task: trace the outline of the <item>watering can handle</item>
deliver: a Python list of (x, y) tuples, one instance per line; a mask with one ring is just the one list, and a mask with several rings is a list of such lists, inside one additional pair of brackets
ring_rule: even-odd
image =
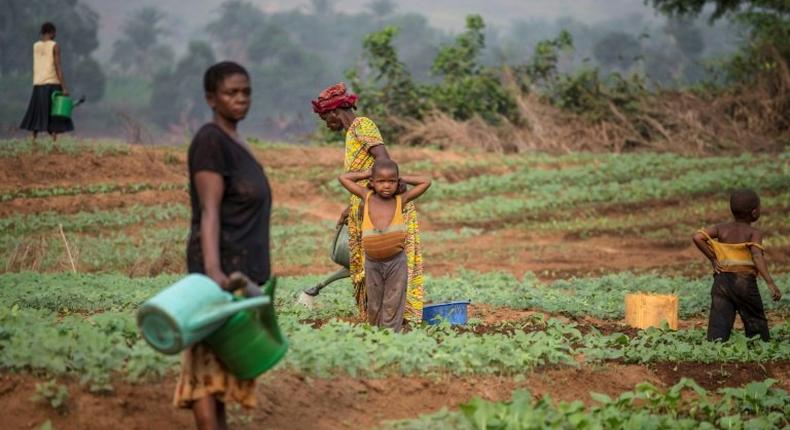
[(51, 101), (54, 102), (54, 101), (57, 97), (62, 95), (62, 92), (58, 90), (55, 90), (51, 95)]
[(190, 321), (189, 327), (194, 330), (218, 321), (222, 319), (227, 318), (240, 311), (251, 308), (268, 305), (272, 302), (269, 297), (262, 296), (247, 299), (239, 301), (226, 303), (218, 306), (199, 316)]

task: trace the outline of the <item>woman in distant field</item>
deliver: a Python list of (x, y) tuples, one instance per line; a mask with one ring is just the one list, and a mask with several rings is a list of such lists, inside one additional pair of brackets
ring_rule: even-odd
[(53, 140), (57, 140), (57, 135), (74, 129), (71, 119), (63, 117), (54, 117), (50, 115), (52, 93), (59, 90), (65, 95), (69, 95), (63, 76), (61, 64), (61, 53), (58, 45), (55, 41), (56, 29), (52, 23), (47, 22), (42, 25), (40, 40), (33, 44), (33, 89), (28, 108), (19, 128), (31, 131), (34, 143), (39, 132), (47, 132), (52, 136)]

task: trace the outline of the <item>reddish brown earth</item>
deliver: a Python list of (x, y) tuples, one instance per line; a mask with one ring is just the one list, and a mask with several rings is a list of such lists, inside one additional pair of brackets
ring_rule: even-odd
[(148, 148), (133, 148), (128, 155), (117, 155), (99, 156), (89, 153), (84, 153), (77, 156), (65, 154), (28, 154), (10, 158), (0, 158), (0, 191), (45, 187), (82, 185), (111, 181), (119, 184), (141, 182), (161, 183), (172, 182), (184, 182), (187, 173), (180, 162), (166, 163), (164, 152)]
[[(520, 276), (527, 272), (533, 272), (544, 278), (552, 278), (624, 271), (636, 271), (656, 268), (670, 269), (674, 266), (686, 266), (700, 260), (691, 245), (680, 248), (671, 248), (637, 237), (596, 236), (585, 239), (571, 238), (561, 235), (541, 235), (537, 232), (529, 233), (522, 230), (509, 229), (489, 231), (472, 238), (445, 243), (434, 258), (425, 258), (426, 271), (435, 274), (452, 273), (460, 266), (468, 270), (484, 271), (501, 270)], [(426, 255), (430, 252), (426, 244)]]
[(659, 379), (666, 385), (676, 384), (683, 377), (690, 378), (704, 388), (713, 390), (724, 387), (739, 387), (753, 381), (761, 381), (769, 378), (776, 379), (779, 386), (786, 390), (790, 387), (790, 362), (785, 361), (776, 363), (700, 363), (692, 362), (670, 363), (656, 363), (650, 365)]
[[(265, 428), (286, 430), (359, 429), (373, 428), (385, 421), (412, 418), (421, 414), (434, 412), (444, 407), (454, 407), (476, 396), (491, 400), (506, 400), (515, 388), (526, 388), (536, 395), (548, 394), (555, 400), (590, 402), (589, 392), (594, 391), (614, 396), (644, 381), (661, 383), (647, 368), (639, 366), (611, 365), (604, 368), (584, 368), (540, 369), (526, 374), (520, 382), (510, 376), (465, 377), (443, 376), (435, 378), (419, 377), (391, 377), (379, 379), (344, 378), (315, 379), (284, 371), (268, 374), (258, 382), (258, 407), (252, 411), (231, 410), (233, 429)], [(63, 381), (69, 388), (68, 411), (62, 416), (47, 404), (30, 400), (35, 391), (35, 384), (42, 381), (29, 375), (5, 374), (0, 377), (0, 399), (5, 409), (15, 413), (5, 415), (3, 428), (14, 429), (36, 428), (49, 418), (57, 429), (80, 429), (84, 430), (116, 428), (120, 422), (126, 430), (148, 430), (152, 428), (193, 429), (192, 413), (170, 406), (175, 377), (170, 377), (161, 382), (133, 385), (119, 381), (115, 382), (115, 391), (110, 394), (91, 394), (74, 381)]]

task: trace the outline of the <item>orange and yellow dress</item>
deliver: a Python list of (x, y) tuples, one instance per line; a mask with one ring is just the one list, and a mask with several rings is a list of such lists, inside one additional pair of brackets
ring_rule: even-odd
[[(424, 283), (422, 254), (415, 202), (408, 202), (403, 209), (407, 231), (405, 246), (408, 268), (408, 279), (406, 305), (404, 317), (408, 322), (421, 322), (424, 299)], [(366, 117), (357, 117), (348, 128), (345, 139), (345, 157), (344, 168), (345, 172), (362, 171), (372, 168), (375, 158), (369, 152), (371, 148), (384, 143), (379, 130), (373, 121)], [(361, 198), (351, 194), (349, 202), (350, 206), (348, 222), (351, 280), (354, 286), (355, 296), (360, 314), (364, 316), (366, 307), (365, 275), (364, 270), (364, 253), (362, 245), (362, 221), (360, 213)]]

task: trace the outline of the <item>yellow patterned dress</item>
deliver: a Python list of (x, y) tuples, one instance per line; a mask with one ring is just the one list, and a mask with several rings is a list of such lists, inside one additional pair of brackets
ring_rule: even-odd
[[(421, 322), (424, 298), (424, 288), (423, 265), (421, 247), (415, 203), (410, 201), (404, 208), (404, 215), (407, 226), (407, 233), (405, 251), (407, 256), (408, 272), (407, 300), (405, 311), (405, 320), (413, 322)], [(373, 121), (365, 117), (357, 117), (350, 126), (346, 134), (345, 143), (346, 147), (344, 168), (346, 172), (367, 170), (373, 166), (374, 158), (369, 151), (372, 147), (383, 144), (383, 139), (377, 127)], [(364, 252), (362, 248), (360, 207), (361, 199), (351, 194), (348, 222), (351, 279), (354, 286), (355, 295), (360, 315), (365, 316), (367, 298), (365, 289)]]

